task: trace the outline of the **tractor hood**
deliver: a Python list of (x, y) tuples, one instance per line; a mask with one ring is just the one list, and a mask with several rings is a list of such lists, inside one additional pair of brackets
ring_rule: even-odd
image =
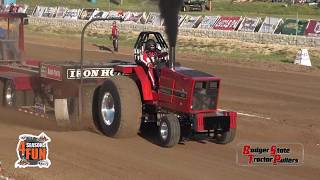
[(175, 71), (181, 75), (186, 77), (199, 79), (200, 78), (213, 78), (216, 77), (212, 75), (204, 72), (200, 71), (185, 67), (176, 67)]
[[(176, 67), (175, 71), (169, 68), (162, 68), (159, 80), (159, 101), (162, 106), (175, 111), (190, 113), (201, 112), (211, 112), (216, 110), (217, 106), (217, 99), (220, 83), (220, 79), (210, 74), (188, 68), (182, 67)], [(199, 99), (196, 95), (199, 90), (207, 93), (203, 95), (209, 98), (208, 102), (198, 105), (199, 101), (195, 101), (195, 97)]]

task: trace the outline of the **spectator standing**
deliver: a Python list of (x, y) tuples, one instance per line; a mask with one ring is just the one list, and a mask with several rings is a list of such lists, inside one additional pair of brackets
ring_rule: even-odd
[(119, 31), (115, 20), (112, 24), (112, 33), (111, 35), (113, 43), (114, 51), (116, 52), (118, 51), (118, 47)]

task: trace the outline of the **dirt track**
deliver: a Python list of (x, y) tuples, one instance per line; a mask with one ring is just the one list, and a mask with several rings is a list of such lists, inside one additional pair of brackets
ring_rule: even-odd
[[(111, 139), (95, 133), (86, 131), (76, 131), (62, 132), (58, 130), (53, 122), (26, 115), (12, 110), (0, 109), (1, 118), (0, 125), (0, 157), (6, 174), (13, 174), (18, 179), (154, 179), (272, 179), (318, 179), (320, 175), (320, 120), (319, 116), (320, 94), (320, 73), (316, 69), (312, 73), (304, 72), (278, 72), (278, 68), (271, 68), (266, 65), (262, 65), (257, 68), (235, 63), (223, 63), (215, 61), (197, 63), (189, 61), (180, 61), (183, 65), (215, 74), (223, 79), (222, 95), (220, 99), (220, 108), (272, 118), (270, 120), (239, 115), (237, 137), (233, 143), (226, 145), (218, 145), (211, 143), (188, 142), (184, 145), (179, 145), (170, 149), (164, 149), (152, 143), (146, 138), (138, 136), (130, 139)], [(238, 142), (301, 142), (305, 148), (304, 166), (294, 167), (241, 167), (236, 164), (236, 156), (235, 149)], [(51, 169), (13, 169), (16, 158), (15, 150), (18, 136), (23, 133), (38, 134), (44, 130), (51, 138), (50, 149)], [(33, 43), (27, 43), (26, 56), (46, 60), (63, 60), (78, 59), (79, 51), (75, 49), (61, 48), (40, 45)], [(127, 55), (116, 55), (105, 52), (91, 52), (86, 56), (92, 59), (108, 59), (112, 58), (121, 59), (132, 59)], [(128, 54), (129, 50), (123, 51)], [(72, 41), (68, 46), (72, 46)]]

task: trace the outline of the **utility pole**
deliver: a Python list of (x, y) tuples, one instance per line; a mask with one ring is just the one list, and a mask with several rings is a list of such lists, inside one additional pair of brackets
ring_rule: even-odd
[(297, 10), (296, 21), (296, 35), (295, 36), (296, 40), (296, 44), (297, 46), (297, 41), (298, 31), (299, 21), (298, 12)]

